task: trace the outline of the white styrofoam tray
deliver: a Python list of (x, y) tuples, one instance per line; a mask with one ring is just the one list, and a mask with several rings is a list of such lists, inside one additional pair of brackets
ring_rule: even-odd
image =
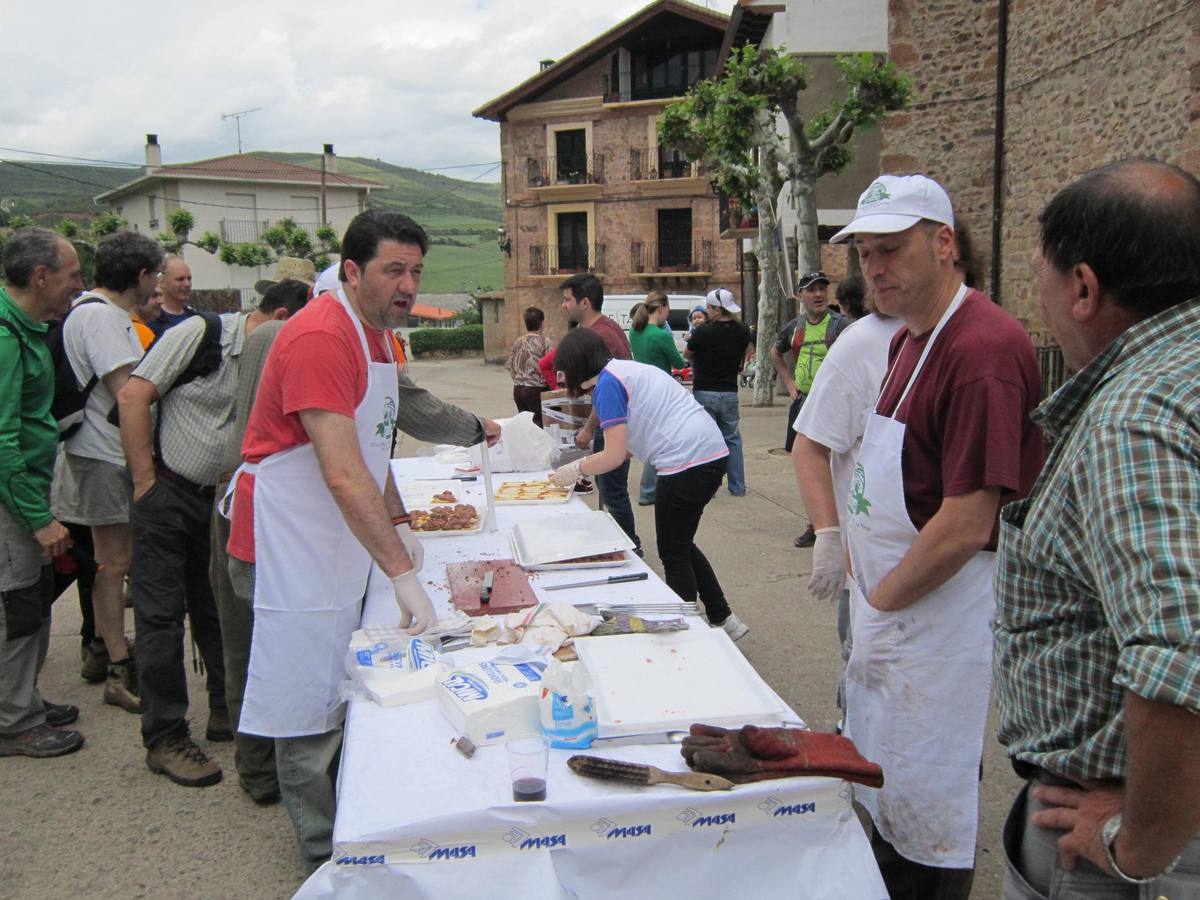
[(594, 554), (633, 550), (633, 543), (608, 512), (588, 510), (583, 512), (546, 516), (521, 521), (512, 527), (511, 537), (516, 561), (523, 567), (536, 566)]
[(694, 722), (727, 727), (777, 722), (789, 715), (786, 707), (737, 649), (724, 631), (718, 628), (694, 628), (683, 632), (576, 638), (574, 647), (593, 680), (600, 736), (612, 736), (672, 730), (687, 730)]
[[(619, 559), (604, 561), (574, 562), (569, 558), (564, 561), (535, 563), (522, 558), (521, 549), (514, 535), (510, 531), (509, 538), (513, 553), (513, 557), (517, 564), (528, 571), (561, 571), (579, 569), (587, 569), (621, 567), (627, 565), (632, 561), (629, 551), (622, 551)], [(598, 555), (589, 553), (583, 556)], [(606, 552), (618, 552), (616, 551), (602, 551)]]
[[(495, 499), (495, 506), (528, 506), (559, 505), (567, 503), (572, 499), (574, 492), (574, 486), (565, 495), (539, 500), (505, 500)], [(524, 473), (519, 477), (499, 477), (494, 475), (495, 482), (493, 490), (495, 496), (506, 483), (520, 483), (536, 481), (549, 481), (549, 473), (530, 472)]]
[(445, 480), (403, 480), (398, 483), (397, 489), (406, 510), (430, 510), (447, 504), (433, 503), (433, 496), (448, 490), (454, 494), (456, 503), (464, 502), (461, 481), (446, 478)]

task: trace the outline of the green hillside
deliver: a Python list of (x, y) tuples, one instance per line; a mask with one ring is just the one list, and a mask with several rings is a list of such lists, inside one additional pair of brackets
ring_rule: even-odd
[[(371, 191), (371, 206), (400, 210), (412, 216), (428, 230), (432, 241), (421, 290), (436, 293), (499, 287), (503, 285), (503, 256), (496, 243), (496, 230), (502, 220), (498, 181), (467, 181), (364, 158), (338, 157), (338, 173), (370, 179), (388, 185), (385, 189)], [(138, 176), (141, 169), (0, 160), (0, 225), (4, 224), (4, 216), (31, 215), (38, 224), (52, 226), (63, 219), (88, 219), (99, 211), (90, 198)], [(254, 155), (319, 169), (321, 157), (317, 154), (255, 151)], [(498, 171), (485, 174), (483, 178), (498, 179)]]

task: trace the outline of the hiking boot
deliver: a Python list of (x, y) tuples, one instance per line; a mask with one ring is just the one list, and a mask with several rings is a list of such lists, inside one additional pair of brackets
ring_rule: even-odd
[(211, 709), (209, 715), (206, 730), (206, 739), (213, 742), (229, 742), (234, 740), (234, 736), (229, 715), (227, 710)]
[(77, 720), (79, 715), (79, 708), (73, 705), (52, 703), (43, 699), (43, 704), (45, 711), (45, 723), (53, 728), (60, 728)]
[(108, 665), (108, 672), (103, 697), (104, 703), (121, 707), (131, 713), (140, 714), (142, 709), (137, 678), (136, 666), (131, 658)]
[(816, 536), (814, 528), (811, 524), (806, 528), (804, 533), (797, 537), (794, 541), (794, 546), (798, 548), (812, 548), (815, 544)]
[(108, 652), (102, 640), (98, 638), (89, 645), (81, 646), (81, 677), (86, 683), (93, 684), (100, 683), (106, 679), (110, 660)]
[(0, 735), (0, 757), (11, 756), (25, 756), (37, 758), (46, 758), (64, 755), (77, 751), (84, 744), (84, 737), (78, 731), (57, 729), (46, 724), (42, 724), (12, 735)]
[(725, 621), (715, 626), (723, 629), (730, 637), (735, 642), (744, 637), (751, 630), (736, 615), (731, 613)]
[(218, 764), (207, 756), (192, 740), (186, 722), (179, 731), (162, 739), (147, 751), (146, 761), (148, 768), (156, 774), (164, 774), (175, 783), (188, 787), (203, 787), (218, 783), (222, 777), (222, 772)]

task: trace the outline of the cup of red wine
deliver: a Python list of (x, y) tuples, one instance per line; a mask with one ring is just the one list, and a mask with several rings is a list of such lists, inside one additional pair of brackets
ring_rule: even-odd
[(547, 798), (546, 777), (548, 761), (549, 739), (543, 734), (516, 735), (505, 743), (512, 785), (513, 801), (518, 802), (543, 801)]

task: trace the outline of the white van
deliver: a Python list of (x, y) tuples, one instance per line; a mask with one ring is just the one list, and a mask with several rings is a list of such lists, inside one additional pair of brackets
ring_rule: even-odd
[[(706, 302), (706, 295), (692, 294), (668, 294), (670, 310), (668, 318), (668, 322), (677, 346), (682, 351), (686, 344), (686, 339), (689, 329), (689, 317), (691, 310), (697, 306), (704, 307)], [(630, 316), (634, 307), (645, 300), (645, 294), (615, 294), (605, 296), (601, 312), (613, 319), (627, 332), (631, 326)]]

